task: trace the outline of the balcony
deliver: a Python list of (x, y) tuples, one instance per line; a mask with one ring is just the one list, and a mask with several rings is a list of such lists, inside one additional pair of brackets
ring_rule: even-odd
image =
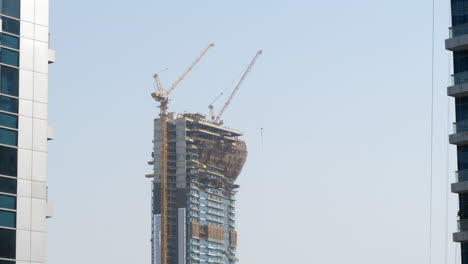
[(445, 45), (447, 50), (454, 51), (459, 51), (468, 49), (468, 23), (466, 24), (462, 24), (454, 26), (450, 28), (450, 38), (445, 41)]
[(468, 170), (462, 170), (456, 172), (456, 183), (453, 183), (451, 186), (451, 191), (454, 193), (467, 193), (468, 191)]
[(453, 241), (456, 242), (468, 242), (468, 219), (462, 219), (458, 221), (458, 232), (454, 233), (453, 236)]
[(452, 75), (452, 85), (447, 88), (447, 94), (448, 96), (457, 97), (461, 97), (468, 96), (468, 70), (467, 72), (463, 72), (457, 73)]
[(463, 120), (465, 121), (461, 121), (454, 123), (454, 133), (449, 136), (449, 140), (450, 144), (459, 145), (468, 145), (468, 120)]

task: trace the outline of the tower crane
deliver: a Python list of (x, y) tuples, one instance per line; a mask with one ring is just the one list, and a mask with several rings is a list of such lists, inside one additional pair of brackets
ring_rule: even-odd
[[(214, 110), (214, 105), (213, 107), (214, 101), (213, 103), (209, 105), (210, 114), (212, 123), (213, 122), (219, 124), (222, 116), (234, 97), (244, 81), (256, 62), (258, 58), (262, 53), (262, 50), (259, 50), (253, 59), (250, 63), (246, 70), (243, 74), (240, 80), (237, 84), (230, 96), (217, 116), (215, 115)], [(215, 101), (219, 98), (220, 97), (218, 97)]]
[(187, 76), (198, 63), (203, 58), (210, 48), (215, 45), (212, 43), (208, 45), (196, 59), (174, 84), (166, 91), (161, 84), (158, 73), (154, 75), (156, 91), (150, 95), (157, 101), (159, 101), (161, 130), (161, 177), (160, 181), (161, 187), (161, 260), (160, 264), (167, 264), (167, 245), (168, 239), (167, 218), (168, 214), (167, 185), (167, 116), (169, 96), (183, 79)]

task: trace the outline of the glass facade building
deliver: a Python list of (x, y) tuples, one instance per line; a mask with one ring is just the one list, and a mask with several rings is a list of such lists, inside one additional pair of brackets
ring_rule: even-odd
[[(246, 143), (240, 139), (243, 133), (207, 121), (203, 115), (197, 114), (190, 114), (178, 115), (172, 114), (169, 119), (168, 126), (168, 155), (167, 173), (168, 177), (168, 259), (167, 264), (232, 263), (237, 263), (236, 199), (235, 197), (239, 187), (235, 182), (241, 171), (247, 156)], [(153, 220), (152, 231), (152, 264), (160, 264), (160, 235), (161, 229), (160, 216), (161, 188), (159, 179), (161, 167), (161, 143), (160, 139), (161, 125), (159, 119), (155, 119), (155, 125), (153, 161), (148, 162), (154, 166), (153, 196), (152, 201), (153, 206), (152, 213)]]
[(0, 264), (29, 263), (45, 263), (45, 247), (46, 219), (50, 215), (50, 207), (47, 203), (47, 141), (52, 138), (47, 122), (47, 94), (48, 64), (53, 62), (53, 51), (49, 50), (48, 9), (48, 0), (0, 0), (0, 157)]

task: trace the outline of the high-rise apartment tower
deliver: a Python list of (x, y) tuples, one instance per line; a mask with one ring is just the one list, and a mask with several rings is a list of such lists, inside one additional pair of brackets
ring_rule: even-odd
[(54, 52), (49, 49), (49, 0), (0, 0), (0, 158), (0, 264), (35, 264), (45, 263), (46, 218), (51, 216), (51, 211), (47, 201), (47, 166), (48, 140), (52, 138), (52, 132), (48, 125), (48, 63), (54, 62)]
[[(207, 120), (203, 114), (188, 114), (178, 115), (171, 112), (168, 117), (167, 135), (168, 139), (167, 150), (168, 206), (168, 225), (167, 264), (221, 263), (236, 263), (237, 234), (236, 229), (236, 193), (239, 187), (235, 182), (241, 171), (246, 160), (247, 154), (246, 143), (240, 139), (242, 133)], [(153, 180), (152, 215), (152, 264), (160, 264), (161, 255), (160, 240), (161, 226), (160, 218), (161, 192), (160, 176), (161, 172), (161, 123), (159, 118), (154, 120), (154, 139), (153, 160), (149, 162), (154, 168)]]
[(454, 72), (452, 85), (448, 87), (448, 95), (455, 98), (456, 121), (454, 125), (454, 132), (449, 137), (449, 142), (457, 146), (457, 163), (458, 167), (456, 183), (453, 183), (451, 187), (452, 192), (458, 194), (459, 198), (459, 231), (453, 234), (453, 241), (461, 243), (462, 264), (468, 264), (468, 0), (451, 0), (452, 20), (452, 26), (450, 29), (450, 37), (445, 41), (446, 49), (453, 52), (453, 64)]

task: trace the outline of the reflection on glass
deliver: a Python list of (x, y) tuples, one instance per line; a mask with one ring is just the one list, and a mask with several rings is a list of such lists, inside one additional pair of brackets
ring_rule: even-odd
[(13, 115), (0, 112), (0, 126), (8, 127), (17, 129), (18, 127), (18, 116)]
[(13, 146), (17, 146), (18, 138), (18, 133), (17, 131), (1, 128), (0, 129), (0, 144), (8, 145)]
[(2, 25), (2, 31), (17, 35), (20, 35), (20, 21), (2, 16), (1, 15)]
[(18, 193), (17, 192), (17, 183), (16, 179), (9, 178), (0, 176), (0, 192), (14, 194)]
[(0, 208), (7, 209), (16, 210), (16, 197), (12, 196), (4, 195), (0, 194)]
[(0, 75), (1, 79), (0, 84), (0, 89), (1, 93), (2, 93), (14, 96), (18, 96), (19, 80), (19, 70), (14, 68), (5, 66), (1, 66), (0, 69), (1, 73)]
[(3, 48), (1, 49), (0, 50), (0, 62), (6, 64), (14, 66), (19, 67), (19, 52), (12, 50)]
[(0, 226), (12, 228), (15, 228), (16, 226), (16, 214), (15, 212), (7, 211), (0, 210)]
[(8, 47), (19, 50), (19, 38), (11, 35), (5, 34), (0, 34), (0, 45)]
[(17, 176), (17, 149), (9, 147), (4, 146), (0, 146), (0, 175), (3, 175), (15, 177)]
[(20, 17), (20, 0), (0, 0), (0, 13), (9, 16), (14, 17), (19, 19)]
[(4, 258), (15, 259), (16, 257), (16, 230), (2, 229), (0, 229), (0, 241), (2, 241), (2, 243), (0, 247), (0, 258)]
[(18, 99), (13, 98), (0, 95), (0, 110), (3, 111), (15, 113), (18, 113)]

